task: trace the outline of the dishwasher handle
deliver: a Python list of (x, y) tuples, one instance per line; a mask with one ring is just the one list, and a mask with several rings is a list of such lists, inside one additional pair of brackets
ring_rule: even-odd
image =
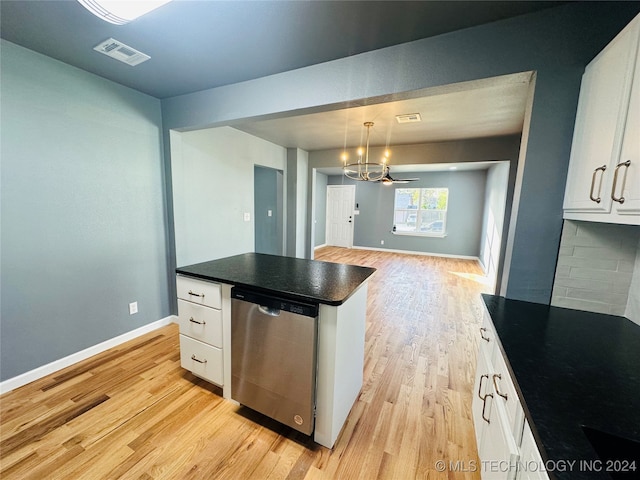
[(277, 317), (280, 316), (281, 311), (280, 309), (268, 307), (269, 306), (258, 305), (258, 310), (262, 313), (269, 316), (273, 317)]

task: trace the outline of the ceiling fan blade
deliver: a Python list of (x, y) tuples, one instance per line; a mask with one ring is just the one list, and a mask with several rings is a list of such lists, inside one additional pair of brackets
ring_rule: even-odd
[(407, 183), (412, 181), (416, 181), (420, 180), (419, 178), (399, 179), (394, 179), (390, 174), (390, 170), (388, 166), (386, 168), (386, 173), (382, 178), (377, 181), (379, 181), (385, 184), (402, 183)]

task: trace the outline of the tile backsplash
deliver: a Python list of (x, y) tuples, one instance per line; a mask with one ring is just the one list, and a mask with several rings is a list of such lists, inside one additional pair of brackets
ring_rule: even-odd
[(551, 304), (556, 306), (601, 313), (626, 316), (640, 325), (640, 318), (633, 318), (640, 314), (639, 295), (635, 290), (640, 283), (640, 272), (637, 267), (640, 262), (640, 227), (636, 226), (565, 220), (562, 234)]

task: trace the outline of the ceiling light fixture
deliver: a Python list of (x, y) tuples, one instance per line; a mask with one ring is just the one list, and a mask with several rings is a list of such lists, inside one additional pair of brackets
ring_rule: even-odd
[(364, 125), (367, 129), (366, 140), (366, 148), (359, 147), (357, 151), (358, 161), (351, 163), (347, 163), (348, 159), (348, 155), (346, 151), (342, 153), (343, 169), (345, 176), (352, 179), (362, 181), (381, 181), (388, 172), (387, 162), (390, 152), (386, 149), (381, 162), (369, 162), (369, 148), (370, 130), (374, 123), (372, 122), (365, 122)]
[(78, 0), (78, 2), (95, 15), (108, 22), (117, 25), (122, 25), (134, 20), (154, 10), (171, 1), (172, 0)]

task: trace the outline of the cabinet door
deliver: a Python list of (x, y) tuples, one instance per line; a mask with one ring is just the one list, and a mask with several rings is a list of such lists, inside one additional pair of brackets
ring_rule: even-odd
[(544, 464), (528, 422), (525, 421), (523, 436), (521, 447), (521, 453), (520, 468), (518, 472), (517, 480), (549, 480), (549, 477), (544, 467)]
[(472, 413), (478, 450), (479, 452), (483, 433), (484, 430), (488, 424), (483, 417), (483, 407), (486, 414), (485, 396), (491, 392), (489, 365), (489, 361), (481, 344), (481, 347), (478, 352), (475, 382), (472, 403)]
[(495, 399), (495, 393), (486, 397), (485, 416), (489, 421), (483, 431), (479, 449), (479, 455), (482, 467), (482, 480), (515, 480), (518, 467), (519, 455), (518, 447), (512, 434), (503, 404)]
[(626, 115), (626, 106), (629, 99), (629, 87), (633, 66), (632, 57), (635, 53), (635, 30), (627, 28), (606, 47), (587, 67), (583, 76), (579, 100), (564, 202), (564, 209), (570, 211), (611, 212), (611, 194), (612, 176), (617, 162), (622, 136), (622, 128)]
[[(631, 94), (624, 132), (622, 147), (619, 159), (618, 172), (615, 188), (612, 194), (619, 200), (614, 202), (615, 211), (620, 214), (631, 214), (640, 215), (640, 63), (638, 47), (636, 45), (635, 66), (631, 90)], [(640, 20), (634, 23), (640, 24)], [(640, 28), (639, 24), (636, 28)]]

